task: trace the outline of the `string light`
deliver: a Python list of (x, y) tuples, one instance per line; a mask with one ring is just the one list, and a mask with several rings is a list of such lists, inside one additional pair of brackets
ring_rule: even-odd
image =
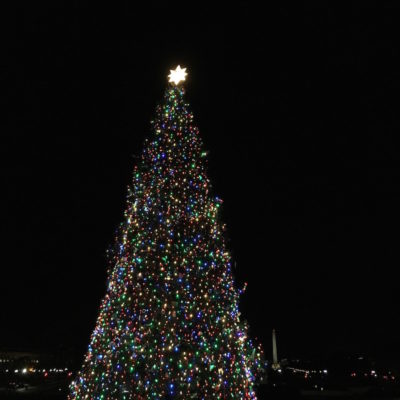
[(225, 246), (224, 227), (218, 216), (222, 200), (211, 195), (211, 186), (206, 171), (206, 154), (198, 130), (193, 124), (193, 116), (184, 100), (184, 88), (175, 84), (168, 88), (152, 122), (152, 136), (146, 140), (140, 160), (134, 168), (132, 184), (128, 188), (125, 217), (115, 241), (115, 248), (110, 254), (109, 278), (106, 292), (82, 368), (70, 388), (69, 400), (91, 399), (96, 400), (132, 399), (139, 400), (172, 398), (177, 399), (256, 399), (255, 384), (263, 369), (263, 350), (247, 337), (248, 325), (241, 320), (238, 307), (240, 294), (245, 290), (235, 289), (231, 266), (231, 257)]

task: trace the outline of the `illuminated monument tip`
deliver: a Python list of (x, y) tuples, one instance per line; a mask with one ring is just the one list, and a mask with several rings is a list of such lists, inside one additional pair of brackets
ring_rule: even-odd
[(187, 73), (186, 72), (186, 68), (181, 69), (180, 65), (178, 65), (175, 70), (170, 70), (170, 73), (168, 77), (170, 82), (176, 85), (177, 85), (181, 82), (185, 81)]

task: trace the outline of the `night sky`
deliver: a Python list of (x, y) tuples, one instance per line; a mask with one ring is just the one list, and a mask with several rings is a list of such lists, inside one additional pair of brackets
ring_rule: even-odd
[(250, 322), (251, 334), (264, 342), (267, 357), (271, 357), (271, 328), (278, 329), (278, 351), (282, 357), (312, 357), (340, 352), (362, 353), (385, 359), (400, 359), (398, 316), (399, 305), (397, 269), (399, 265), (400, 187), (399, 150), (395, 139), (399, 132), (400, 47), (398, 31), (399, 2), (345, 2), (345, 7), (333, 7), (333, 2), (279, 2), (282, 6), (263, 10), (242, 4), (226, 10), (150, 6), (139, 10), (133, 1), (103, 7), (85, 0), (15, 9), (1, 14), (0, 89), (1, 123), (0, 150), (1, 204), (0, 349), (69, 349), (79, 361), (83, 357), (105, 290), (107, 263), (105, 253), (122, 218), (126, 194), (133, 167), (150, 130), (150, 121), (166, 87), (168, 71), (179, 64), (188, 68), (187, 97), (209, 154), (209, 174), (215, 194), (225, 199), (221, 218), (227, 225), (228, 246), (236, 263), (235, 276), (239, 286), (249, 283), (241, 304), (242, 316)]

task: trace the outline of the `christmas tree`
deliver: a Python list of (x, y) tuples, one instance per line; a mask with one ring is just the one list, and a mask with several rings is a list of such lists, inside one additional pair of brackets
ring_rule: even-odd
[(225, 246), (224, 227), (218, 216), (222, 200), (212, 196), (210, 182), (206, 174), (206, 154), (198, 130), (193, 124), (193, 116), (185, 102), (183, 82), (187, 72), (179, 67), (170, 74), (163, 102), (158, 106), (152, 126), (152, 136), (146, 140), (140, 160), (134, 169), (133, 182), (128, 188), (127, 205), (112, 254), (106, 293), (82, 368), (70, 387), (69, 400), (92, 399), (106, 400), (123, 399), (256, 399), (255, 386), (263, 368), (261, 347), (254, 345), (247, 335), (247, 323), (241, 320), (238, 306), (241, 290), (235, 288), (231, 267), (231, 257)]

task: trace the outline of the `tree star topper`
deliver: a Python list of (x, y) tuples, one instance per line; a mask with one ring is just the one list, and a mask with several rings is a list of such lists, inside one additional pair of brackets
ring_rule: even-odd
[(170, 73), (168, 77), (169, 78), (169, 82), (171, 82), (177, 85), (182, 81), (185, 81), (187, 73), (186, 72), (186, 68), (181, 68), (179, 64), (175, 70), (170, 70)]

